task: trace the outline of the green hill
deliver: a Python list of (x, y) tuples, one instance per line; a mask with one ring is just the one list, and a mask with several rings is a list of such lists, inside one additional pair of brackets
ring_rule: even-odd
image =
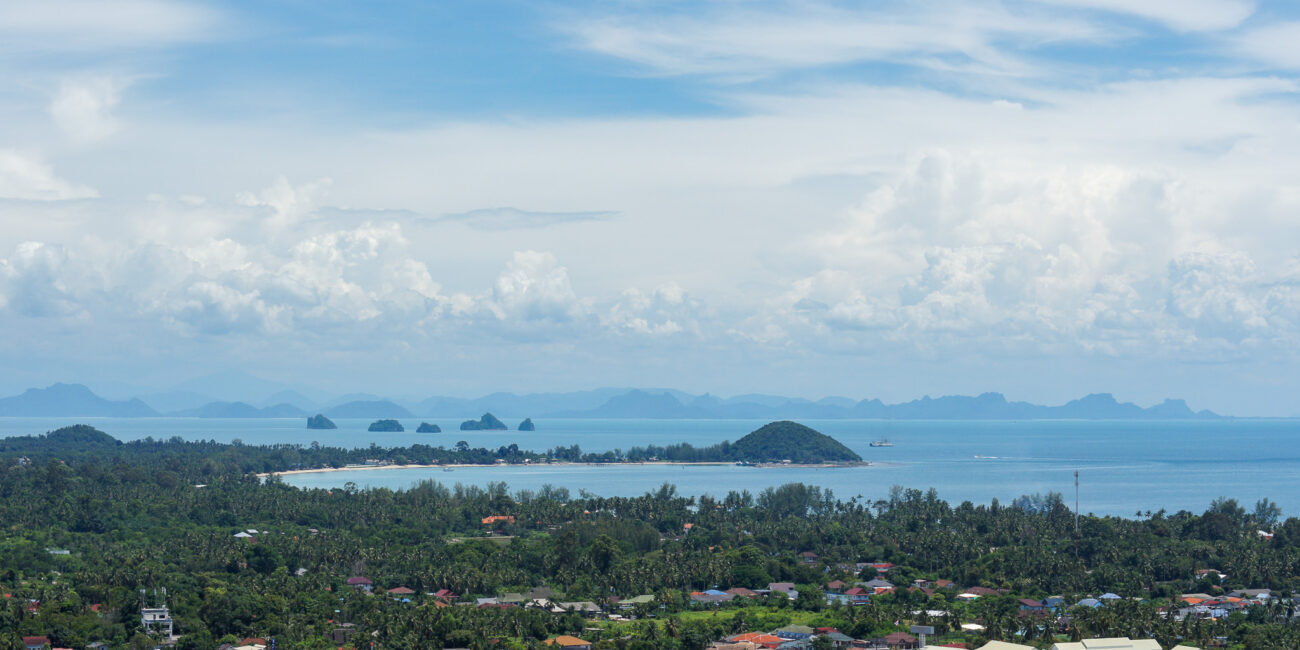
[(753, 462), (778, 462), (784, 460), (801, 463), (860, 461), (860, 456), (833, 438), (806, 426), (790, 421), (777, 421), (763, 426), (731, 444), (729, 454), (738, 460)]
[(373, 432), (400, 432), (404, 431), (404, 427), (398, 421), (390, 419), (381, 419), (373, 423), (368, 427), (368, 431)]

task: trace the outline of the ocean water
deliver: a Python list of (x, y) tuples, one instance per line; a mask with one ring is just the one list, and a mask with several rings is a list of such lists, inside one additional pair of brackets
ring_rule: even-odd
[[(1263, 496), (1278, 502), (1288, 516), (1300, 514), (1300, 420), (1142, 421), (938, 421), (802, 420), (806, 424), (836, 438), (876, 465), (870, 467), (821, 469), (651, 465), (507, 467), (364, 470), (286, 476), (286, 482), (301, 487), (338, 488), (350, 481), (362, 487), (406, 488), (421, 480), (481, 485), (503, 481), (516, 491), (550, 484), (606, 496), (640, 495), (670, 481), (682, 494), (723, 496), (732, 489), (758, 492), (767, 487), (796, 481), (830, 488), (839, 497), (885, 498), (893, 484), (925, 490), (933, 486), (949, 503), (987, 503), (996, 498), (1005, 503), (1020, 495), (1056, 491), (1074, 502), (1074, 471), (1080, 474), (1079, 502), (1082, 512), (1127, 516), (1152, 509), (1203, 511), (1216, 496), (1236, 498), (1249, 508)], [(682, 442), (703, 446), (736, 439), (767, 422), (760, 420), (659, 420), (537, 419), (538, 432), (459, 432), (459, 420), (431, 419), (445, 430), (440, 434), (412, 434), (420, 420), (403, 421), (408, 433), (370, 433), (365, 430), (371, 420), (336, 420), (339, 430), (307, 431), (303, 419), (206, 420), (187, 418), (0, 418), (0, 437), (38, 433), (76, 422), (91, 424), (120, 439), (165, 438), (240, 440), (247, 444), (292, 443), (352, 447), (424, 444), (451, 446), (462, 439), (475, 447), (495, 448), (513, 443), (534, 451), (577, 444), (586, 452)], [(888, 437), (894, 447), (872, 448), (870, 441)]]

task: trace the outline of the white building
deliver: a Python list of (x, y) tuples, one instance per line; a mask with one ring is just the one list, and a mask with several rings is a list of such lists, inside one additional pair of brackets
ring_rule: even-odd
[(169, 639), (173, 638), (173, 621), (167, 607), (162, 607), (158, 608), (144, 608), (141, 610), (142, 618), (142, 624), (147, 634), (162, 633), (164, 638)]

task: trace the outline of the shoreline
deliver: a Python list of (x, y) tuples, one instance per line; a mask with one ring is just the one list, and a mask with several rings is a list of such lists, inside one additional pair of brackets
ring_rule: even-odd
[[(678, 461), (659, 461), (591, 463), (563, 461), (565, 462), (500, 464), (397, 464), (366, 466), (354, 466), (302, 469), (257, 473), (257, 477), (264, 478), (274, 475), (280, 476), (304, 474), (343, 472), (365, 470), (417, 469), (497, 468), (552, 467), (609, 467), (629, 465), (652, 465), (668, 467), (679, 466), (736, 466), (735, 462), (709, 461), (692, 462)], [(881, 466), (883, 464), (864, 461), (858, 462), (807, 464), (755, 463), (743, 467), (765, 469), (771, 468), (828, 469)]]

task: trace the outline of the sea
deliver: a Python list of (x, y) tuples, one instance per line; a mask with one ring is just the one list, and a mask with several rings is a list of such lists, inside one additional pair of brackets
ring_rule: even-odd
[[(1020, 495), (1057, 492), (1085, 513), (1133, 517), (1160, 510), (1203, 512), (1216, 497), (1235, 498), (1249, 510), (1262, 497), (1278, 502), (1287, 516), (1300, 514), (1300, 419), (1262, 419), (1101, 421), (1057, 421), (800, 420), (839, 440), (872, 464), (864, 467), (824, 468), (633, 464), (388, 469), (284, 475), (285, 483), (304, 488), (339, 488), (350, 482), (361, 488), (405, 489), (421, 481), (484, 486), (493, 482), (505, 483), (512, 491), (535, 490), (546, 484), (601, 496), (634, 496), (658, 489), (665, 482), (675, 485), (679, 494), (724, 496), (730, 491), (760, 491), (792, 481), (821, 486), (843, 500), (857, 497), (870, 501), (887, 498), (892, 486), (938, 491), (939, 496), (954, 505), (967, 501), (985, 505), (996, 499), (1005, 505)], [(347, 447), (468, 444), (493, 449), (513, 443), (533, 452), (571, 444), (593, 452), (686, 442), (700, 447), (737, 439), (767, 422), (761, 420), (535, 419), (537, 431), (459, 431), (460, 420), (405, 420), (406, 432), (368, 433), (369, 419), (338, 419), (336, 430), (307, 430), (303, 419), (91, 418), (0, 418), (0, 437), (40, 433), (74, 423), (90, 424), (122, 440), (179, 438), (260, 445), (284, 443)], [(413, 432), (421, 421), (439, 424), (444, 433), (422, 435)], [(872, 447), (878, 440), (888, 440), (894, 446)]]

